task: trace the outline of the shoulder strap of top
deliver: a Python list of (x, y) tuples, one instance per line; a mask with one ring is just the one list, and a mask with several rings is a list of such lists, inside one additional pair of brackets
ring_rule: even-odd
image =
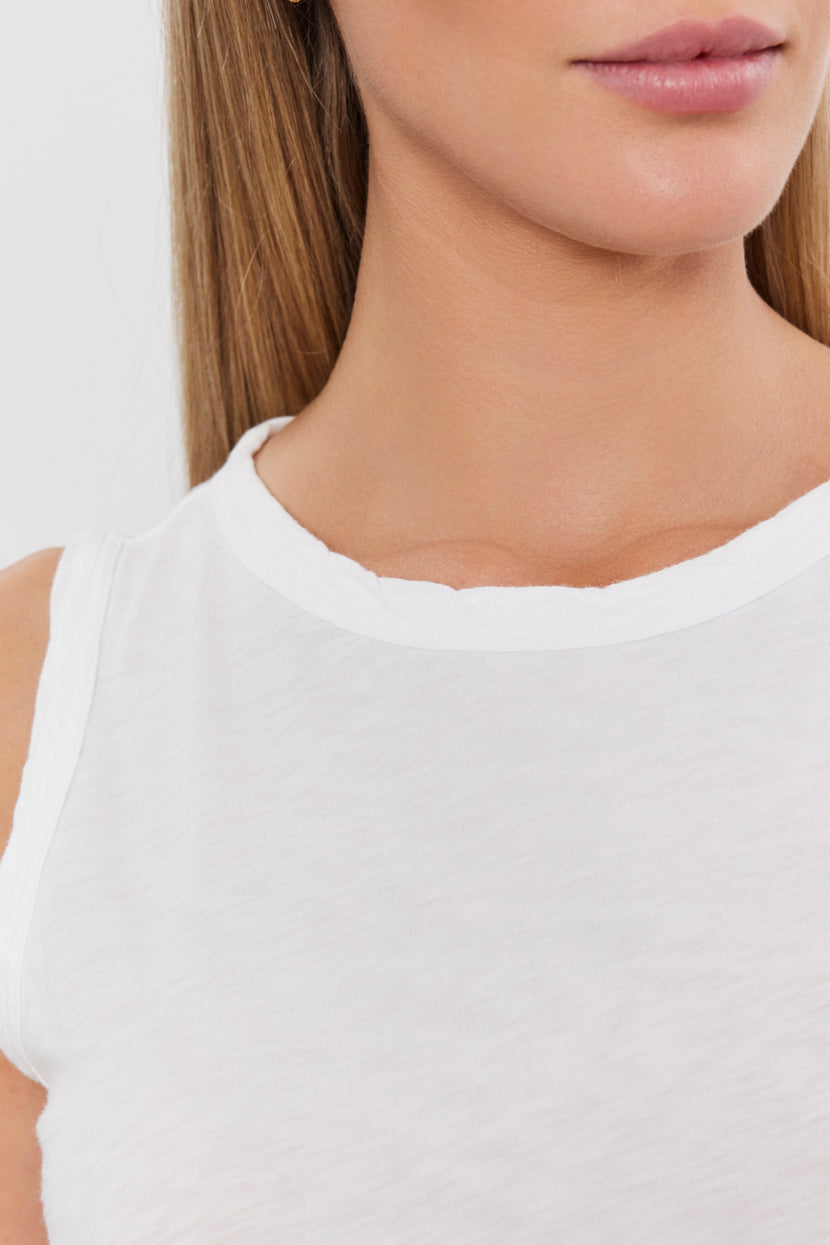
[(100, 641), (116, 563), (125, 538), (118, 532), (87, 529), (74, 535), (61, 553), (51, 587), (48, 644), (37, 688), (30, 740), (8, 841), (0, 860), (0, 1049), (21, 1072), (45, 1086), (47, 1082), (25, 1053), (22, 1019), (23, 958), (42, 869), (80, 756), (95, 685)]

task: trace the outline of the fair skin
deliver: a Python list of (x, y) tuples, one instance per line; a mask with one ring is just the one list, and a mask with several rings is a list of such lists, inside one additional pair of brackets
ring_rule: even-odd
[[(830, 477), (830, 350), (784, 320), (756, 294), (746, 274), (742, 239), (773, 210), (812, 125), (830, 63), (830, 9), (824, 0), (749, 0), (740, 7), (702, 0), (685, 9), (674, 0), (629, 0), (610, 9), (603, 0), (395, 0), (331, 0), (366, 110), (371, 154), (366, 231), (353, 313), (341, 354), (322, 393), (256, 454), (256, 470), (291, 515), (331, 547), (379, 574), (456, 586), (533, 584), (606, 585), (705, 553), (764, 519)], [(738, 112), (667, 116), (605, 91), (570, 65), (686, 16), (714, 20), (737, 11), (782, 29), (787, 40), (774, 82), (761, 100)]]

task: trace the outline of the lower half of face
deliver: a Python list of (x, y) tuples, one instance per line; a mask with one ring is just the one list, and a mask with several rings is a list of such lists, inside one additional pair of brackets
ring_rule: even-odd
[(628, 0), (611, 8), (603, 0), (417, 0), (331, 0), (367, 113), (370, 137), (380, 157), (425, 160), (478, 190), (486, 200), (582, 244), (631, 254), (668, 255), (718, 246), (748, 233), (773, 210), (824, 100), (830, 61), (830, 9), (825, 0), (753, 0), (727, 12), (705, 0), (694, 6), (694, 15), (708, 23), (736, 13), (760, 20), (784, 36), (776, 52), (739, 65), (666, 65), (662, 69), (592, 70), (583, 64), (689, 16), (689, 9), (670, 0)]

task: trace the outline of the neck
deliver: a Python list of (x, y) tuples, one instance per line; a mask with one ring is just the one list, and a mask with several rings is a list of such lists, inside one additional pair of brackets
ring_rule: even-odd
[(331, 481), (345, 481), (379, 531), (416, 533), (425, 541), (467, 537), (527, 550), (550, 549), (552, 532), (565, 555), (578, 557), (606, 542), (677, 525), (754, 522), (785, 503), (809, 461), (830, 472), (829, 412), (817, 411), (817, 364), (829, 399), (830, 352), (776, 314), (754, 291), (746, 274), (742, 242), (678, 256), (627, 256), (574, 243), (521, 217), (500, 221), (448, 195), (438, 202), (393, 187), (389, 194), (370, 181), (369, 210), (354, 308), (344, 346), (325, 389), (294, 423), (316, 428), (321, 453), (328, 453)]

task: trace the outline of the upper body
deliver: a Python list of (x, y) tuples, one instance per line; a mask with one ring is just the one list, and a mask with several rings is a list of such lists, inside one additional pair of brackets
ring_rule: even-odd
[[(765, 91), (736, 106), (699, 70), (694, 90), (666, 69), (660, 109), (607, 91), (580, 67), (667, 14), (535, 0), (524, 5), (331, 2), (371, 137), (360, 263), (347, 329), (325, 384), (295, 417), (196, 423), (231, 455), (150, 532), (78, 532), (65, 547), (49, 584), (49, 646), (26, 648), (5, 717), (4, 801), (13, 823), (0, 863), (0, 1039), (13, 1096), (28, 1081), (15, 1137), (36, 1135), (42, 1155), (43, 1225), (29, 1202), (13, 1211), (53, 1243), (406, 1242), (689, 1242), (824, 1245), (830, 1213), (828, 890), (830, 518), (830, 350), (763, 299), (750, 282), (744, 245), (783, 194), (821, 108), (830, 60), (830, 14), (820, 0), (780, 0), (777, 48)], [(219, 346), (188, 356), (225, 400), (288, 366), (274, 343), (293, 351), (297, 392), (304, 390), (338, 307), (337, 282), (314, 255), (308, 282), (268, 282), (254, 261), (278, 240), (290, 277), (345, 203), (345, 133), (333, 84), (320, 81), (323, 123), (344, 145), (329, 159), (313, 130), (298, 14), (233, 0), (204, 13), (194, 0), (169, 5), (192, 124), (180, 146), (204, 161), (180, 183), (179, 245), (203, 247), (182, 270)], [(307, 0), (333, 74), (342, 62), (321, 0)], [(282, 212), (269, 235), (251, 195), (257, 177)], [(287, 87), (280, 112), (257, 102), (267, 73)], [(251, 331), (266, 315), (270, 288), (285, 338)], [(257, 375), (236, 369), (235, 342), (249, 332)], [(224, 303), (203, 284), (211, 263), (230, 273)], [(341, 180), (331, 217), (313, 215), (328, 179)], [(314, 332), (299, 331), (316, 296), (324, 308)], [(822, 319), (802, 296), (803, 322)], [(20, 1165), (31, 1189), (32, 1148)]]
[(830, 1001), (827, 810), (830, 799), (830, 480), (709, 553), (605, 587), (449, 585), (377, 575), (302, 528), (256, 474), (254, 456), (270, 433), (277, 450), (290, 416), (250, 429), (222, 469), (147, 533), (81, 532), (66, 545), (51, 590), (52, 625), (13, 832), (0, 865), (0, 1047), (18, 1070), (49, 1092), (36, 1122), (49, 1241), (265, 1245), (277, 1236), (317, 1244), (434, 1240), (611, 1245), (611, 1241), (776, 1245), (789, 1234), (803, 1245), (824, 1245), (830, 1213), (830, 1065), (825, 1050)]

